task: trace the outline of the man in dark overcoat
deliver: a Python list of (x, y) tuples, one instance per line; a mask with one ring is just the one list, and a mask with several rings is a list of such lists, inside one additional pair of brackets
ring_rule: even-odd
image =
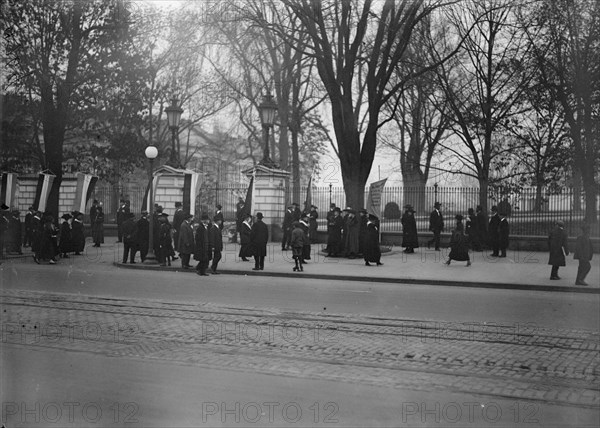
[(104, 215), (102, 206), (98, 200), (94, 200), (91, 208), (90, 209), (90, 219), (92, 231), (92, 236), (94, 244), (94, 247), (100, 247), (100, 244), (104, 243)]
[(566, 266), (565, 256), (569, 255), (568, 244), (567, 242), (568, 238), (567, 234), (564, 229), (564, 223), (561, 221), (557, 221), (548, 238), (549, 252), (550, 252), (548, 264), (552, 266), (550, 278), (552, 280), (559, 280), (558, 271), (560, 266)]
[(379, 266), (383, 264), (380, 262), (381, 254), (379, 240), (378, 217), (370, 213), (368, 217), (367, 229), (364, 254), (365, 266), (371, 266), (369, 262), (375, 262)]
[(585, 223), (581, 225), (581, 234), (577, 237), (574, 255), (574, 259), (578, 260), (579, 262), (575, 285), (587, 286), (589, 284), (584, 281), (591, 268), (591, 262), (593, 255), (593, 250), (591, 241), (589, 237), (590, 229), (588, 224)]
[(344, 221), (340, 215), (341, 211), (338, 206), (334, 208), (334, 213), (329, 222), (328, 225), (329, 232), (328, 237), (327, 249), (328, 253), (327, 256), (329, 257), (333, 256), (336, 257), (339, 255), (341, 242), (342, 238), (342, 230)]
[(186, 214), (184, 219), (181, 224), (178, 236), (178, 243), (179, 253), (181, 258), (182, 268), (187, 269), (191, 268), (190, 261), (191, 256), (194, 252), (194, 233), (191, 223), (193, 219), (193, 215), (189, 214)]
[(35, 213), (35, 211), (32, 206), (30, 206), (24, 220), (24, 229), (25, 229), (23, 245), (25, 247), (30, 247), (32, 244), (32, 219)]
[(222, 257), (223, 246), (222, 233), (223, 221), (220, 217), (215, 214), (213, 221), (210, 225), (209, 232), (209, 244), (210, 250), (212, 254), (212, 262), (210, 267), (212, 274), (220, 274), (217, 272), (218, 264)]
[(318, 209), (315, 205), (311, 205), (310, 212), (308, 213), (309, 219), (309, 239), (312, 244), (317, 243), (317, 236), (318, 224), (317, 220), (319, 216), (317, 209)]
[(289, 249), (292, 229), (292, 225), (294, 221), (294, 205), (290, 204), (287, 208), (284, 214), (284, 217), (282, 225), (283, 236), (282, 241), (282, 251), (285, 251)]
[(69, 258), (68, 253), (74, 251), (73, 239), (72, 232), (72, 227), (69, 222), (72, 218), (71, 214), (66, 213), (61, 216), (63, 220), (60, 229), (60, 235), (59, 246), (61, 257), (65, 258)]
[(176, 210), (174, 214), (172, 226), (174, 231), (173, 236), (173, 242), (174, 250), (178, 252), (178, 240), (180, 227), (186, 215), (183, 209), (183, 206), (181, 202), (176, 202), (175, 205)]
[(499, 235), (500, 217), (496, 206), (492, 206), (491, 211), (492, 215), (489, 221), (488, 234), (489, 242), (493, 252), (492, 251), (491, 257), (499, 257)]
[(267, 246), (269, 235), (268, 227), (263, 221), (263, 214), (259, 211), (256, 215), (256, 222), (252, 225), (251, 236), (251, 242), (254, 248), (254, 254), (255, 266), (252, 270), (264, 270), (264, 261), (267, 254)]
[(507, 217), (507, 214), (503, 212), (499, 212), (500, 222), (498, 228), (498, 244), (500, 252), (499, 257), (506, 257), (506, 253), (509, 243), (510, 228)]
[[(141, 261), (144, 262), (148, 253), (149, 249), (149, 231), (150, 223), (148, 219), (148, 210), (142, 210), (140, 219), (137, 222), (137, 243), (140, 254)], [(156, 233), (153, 237), (153, 239), (156, 243), (158, 240), (158, 236)]]
[(209, 265), (210, 259), (209, 243), (208, 232), (209, 218), (208, 214), (204, 213), (201, 216), (201, 220), (196, 230), (195, 237), (194, 260), (198, 261), (196, 268), (197, 274), (203, 276), (209, 276), (206, 272)]
[(119, 202), (119, 208), (117, 209), (116, 216), (117, 228), (118, 234), (118, 238), (117, 242), (122, 242), (123, 238), (123, 232), (122, 227), (124, 222), (129, 218), (128, 216), (130, 212), (130, 207), (127, 203), (125, 199), (121, 198)]
[(403, 228), (403, 239), (402, 246), (405, 247), (404, 253), (414, 253), (414, 249), (419, 247), (418, 240), (416, 220), (414, 216), (414, 211), (412, 205), (408, 204), (404, 206), (405, 211), (401, 219), (401, 221)]
[(440, 251), (440, 239), (441, 233), (444, 229), (444, 223), (443, 216), (440, 210), (441, 203), (436, 201), (434, 204), (434, 208), (430, 214), (429, 225), (429, 229), (433, 234), (433, 238), (426, 243), (429, 249), (433, 242), (436, 251)]
[[(85, 237), (83, 219), (83, 213), (78, 211), (73, 212), (72, 228), (71, 233), (72, 231), (73, 250), (75, 253), (75, 255), (80, 255), (84, 251), (85, 245)], [(36, 218), (34, 215), (32, 226), (34, 226)]]
[(122, 238), (124, 245), (124, 251), (122, 261), (123, 263), (127, 263), (128, 255), (131, 264), (135, 264), (135, 255), (138, 249), (137, 237), (138, 233), (137, 229), (137, 225), (134, 220), (135, 214), (130, 212), (123, 215), (126, 217), (122, 224)]

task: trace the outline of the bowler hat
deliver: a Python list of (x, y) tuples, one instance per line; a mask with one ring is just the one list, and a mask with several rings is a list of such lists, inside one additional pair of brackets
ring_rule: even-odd
[(437, 201), (434, 203), (434, 207), (440, 207), (441, 205), (441, 203)]
[(256, 214), (256, 218), (259, 219), (263, 219), (263, 213), (261, 212), (257, 212)]

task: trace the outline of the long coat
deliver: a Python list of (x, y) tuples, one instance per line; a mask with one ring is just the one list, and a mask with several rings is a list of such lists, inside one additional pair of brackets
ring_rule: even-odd
[(357, 217), (349, 215), (346, 221), (346, 228), (345, 245), (344, 247), (346, 255), (355, 254), (359, 254), (359, 237), (360, 227), (359, 220)]
[(379, 232), (378, 228), (376, 224), (368, 221), (367, 226), (365, 245), (364, 252), (364, 257), (365, 261), (370, 262), (380, 262), (381, 253), (379, 243)]
[(92, 230), (92, 234), (93, 242), (99, 244), (104, 243), (104, 215), (102, 207), (98, 206), (92, 206), (90, 209), (90, 218)]
[(574, 259), (578, 260), (587, 261), (591, 261), (593, 256), (593, 251), (591, 241), (588, 237), (584, 236), (579, 236), (576, 241), (576, 245), (574, 255)]
[(433, 232), (439, 232), (443, 231), (444, 227), (444, 222), (442, 213), (437, 210), (434, 209), (430, 214), (429, 226), (429, 230)]
[(501, 219), (498, 228), (498, 234), (499, 246), (502, 250), (503, 249), (507, 248), (509, 244), (509, 240), (510, 228), (508, 221), (506, 218), (502, 218), (504, 219)]
[(464, 261), (471, 260), (468, 253), (469, 247), (468, 249), (467, 237), (464, 235), (462, 227), (453, 230), (450, 242), (450, 246), (451, 250), (448, 257), (452, 260), (460, 261)]
[(266, 224), (261, 220), (257, 220), (252, 226), (250, 236), (250, 240), (255, 251), (255, 255), (261, 257), (266, 256), (267, 252), (267, 246), (269, 234), (268, 228)]
[(74, 245), (72, 233), (72, 228), (68, 221), (64, 221), (61, 225), (60, 232), (60, 236), (59, 247), (61, 253), (66, 253), (74, 251)]
[(291, 235), (291, 243), (293, 254), (293, 256), (298, 257), (303, 257), (303, 250), (306, 239), (304, 228), (300, 226), (297, 227), (293, 228)]
[(132, 217), (128, 217), (122, 224), (123, 242), (134, 247), (137, 243), (137, 226)]
[(206, 226), (201, 223), (198, 227), (196, 231), (195, 237), (194, 260), (201, 262), (208, 262), (211, 258), (209, 248), (208, 235), (208, 231)]
[(318, 222), (317, 223), (318, 216), (318, 212), (315, 210), (309, 212), (309, 235), (310, 241), (311, 243), (315, 243), (317, 238)]
[(181, 254), (194, 254), (194, 234), (191, 225), (187, 221), (183, 221), (180, 226), (178, 237), (178, 249)]
[(73, 251), (78, 252), (82, 252), (85, 247), (85, 240), (84, 227), (83, 222), (76, 219), (72, 223), (72, 231)]
[(499, 232), (500, 218), (498, 214), (495, 214), (490, 218), (488, 230), (488, 236), (491, 244), (497, 243), (499, 240)]
[[(39, 252), (41, 247), (42, 231), (42, 223), (40, 217), (34, 216), (31, 220), (31, 225), (32, 241), (31, 243), (32, 251)], [(83, 223), (82, 228), (81, 235), (83, 238)], [(82, 251), (84, 245), (82, 245), (81, 250), (76, 251)], [(84, 243), (85, 241), (84, 237), (83, 239)]]
[[(145, 217), (141, 217), (137, 222), (137, 235), (138, 247), (142, 253), (148, 252), (149, 240), (149, 220)], [(153, 240), (156, 242), (158, 240), (158, 236), (153, 236)]]
[(401, 221), (403, 228), (403, 240), (402, 245), (403, 247), (418, 248), (418, 240), (416, 220), (413, 212), (405, 212), (402, 217)]
[(562, 227), (555, 226), (549, 235), (548, 240), (549, 250), (550, 252), (548, 264), (554, 266), (565, 266), (566, 264), (565, 255), (569, 254), (567, 243), (567, 234)]
[(58, 230), (51, 221), (46, 221), (43, 226), (42, 233), (40, 253), (41, 251), (41, 258), (46, 259), (54, 259), (57, 253), (58, 249)]
[(241, 245), (239, 253), (239, 257), (243, 258), (245, 257), (249, 257), (254, 255), (254, 248), (251, 241), (251, 227), (247, 222), (243, 222), (241, 226), (240, 235), (240, 243)]
[(220, 228), (214, 223), (209, 225), (208, 233), (209, 241), (209, 246), (211, 253), (214, 251), (219, 251), (220, 253), (223, 249), (222, 232)]

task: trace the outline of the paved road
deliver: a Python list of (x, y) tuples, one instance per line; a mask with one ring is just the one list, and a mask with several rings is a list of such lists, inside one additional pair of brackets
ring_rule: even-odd
[[(595, 426), (600, 422), (598, 296), (593, 295), (438, 287), (290, 279), (218, 276), (205, 278), (183, 273), (130, 271), (103, 264), (49, 266), (11, 263), (0, 266), (2, 333), (2, 388), (3, 416), (11, 426), (235, 426), (239, 425), (304, 426), (320, 425), (363, 426), (516, 426)], [(98, 408), (103, 416), (96, 421)]]

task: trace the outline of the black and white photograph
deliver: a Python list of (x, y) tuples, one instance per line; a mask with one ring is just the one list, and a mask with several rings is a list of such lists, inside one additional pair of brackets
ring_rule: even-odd
[(600, 0), (7, 0), (0, 2), (0, 102), (0, 395), (2, 428), (207, 427), (599, 427), (600, 416)]

